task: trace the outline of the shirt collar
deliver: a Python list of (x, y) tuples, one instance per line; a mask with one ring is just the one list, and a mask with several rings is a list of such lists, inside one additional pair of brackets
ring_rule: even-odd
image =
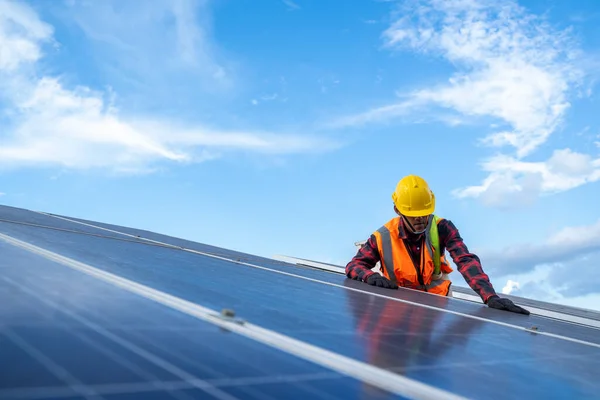
[(403, 218), (399, 216), (398, 234), (399, 238), (403, 239), (407, 239), (408, 237), (406, 229), (404, 225), (404, 220)]

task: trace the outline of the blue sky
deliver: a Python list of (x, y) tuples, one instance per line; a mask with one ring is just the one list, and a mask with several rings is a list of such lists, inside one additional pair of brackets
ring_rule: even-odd
[[(265, 256), (282, 254), (344, 264), (355, 254), (355, 245), (393, 216), (390, 194), (401, 176), (413, 173), (428, 179), (438, 199), (437, 213), (456, 223), (468, 246), (482, 258), (484, 268), (500, 293), (509, 280), (520, 283), (513, 294), (600, 310), (600, 283), (594, 261), (600, 254), (600, 212), (598, 206), (600, 167), (599, 87), (600, 4), (595, 1), (502, 1), (495, 3), (471, 0), (325, 2), (321, 1), (171, 0), (12, 2), (0, 0), (0, 203), (147, 229)], [(454, 282), (466, 285), (458, 273)]]

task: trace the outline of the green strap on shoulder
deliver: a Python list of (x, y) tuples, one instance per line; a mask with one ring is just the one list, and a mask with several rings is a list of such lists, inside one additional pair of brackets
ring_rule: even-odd
[(441, 267), (441, 258), (439, 241), (438, 226), (438, 222), (439, 218), (435, 215), (433, 215), (433, 219), (431, 224), (429, 233), (432, 246), (434, 250), (433, 259), (435, 268), (434, 269), (434, 274), (439, 276)]

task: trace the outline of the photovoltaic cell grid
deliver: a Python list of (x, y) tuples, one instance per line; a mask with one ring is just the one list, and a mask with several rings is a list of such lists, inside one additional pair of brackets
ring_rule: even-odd
[(62, 268), (25, 251), (0, 242), (0, 250), (3, 255), (2, 281), (0, 287), (2, 298), (11, 299), (1, 307), (2, 333), (1, 359), (11, 361), (3, 367), (0, 398), (68, 397), (76, 394), (100, 395), (108, 397), (136, 394), (143, 398), (169, 394), (176, 398), (234, 398), (278, 398), (289, 395), (294, 398), (313, 398), (328, 399), (340, 395), (354, 399), (353, 391), (360, 391), (361, 383), (336, 373), (238, 335), (223, 331), (213, 325), (170, 309), (67, 268)]
[[(362, 283), (346, 280), (344, 276), (316, 270), (300, 268), (293, 264), (242, 253), (194, 242), (158, 234), (146, 231), (72, 218), (64, 219), (50, 218), (40, 214), (18, 209), (11, 209), (18, 213), (17, 218), (39, 226), (55, 226), (60, 229), (110, 237), (114, 239), (133, 241), (149, 244), (148, 239), (174, 246), (218, 256), (237, 261), (251, 263), (269, 269), (313, 279), (362, 291), (376, 293), (401, 300), (430, 304), (452, 311), (470, 314), (474, 312), (483, 317), (506, 323), (523, 323), (523, 317), (519, 315), (491, 310), (487, 308), (465, 302), (435, 297), (431, 295), (412, 291), (393, 291), (366, 286)], [(578, 339), (591, 341), (600, 344), (600, 335), (597, 330), (592, 330), (583, 326), (568, 324), (557, 324), (552, 320), (544, 318), (538, 318), (531, 321), (531, 326), (535, 326), (541, 331), (571, 336)], [(457, 273), (455, 280), (463, 279)], [(0, 213), (0, 222), (3, 218)], [(136, 236), (125, 236), (124, 234)]]
[[(592, 398), (598, 395), (600, 364), (600, 350), (598, 330), (532, 316), (527, 317), (489, 309), (478, 305), (406, 290), (385, 291), (324, 272), (298, 268), (284, 263), (213, 248), (215, 254), (231, 258), (234, 262), (153, 244), (105, 230), (23, 210), (0, 207), (0, 233), (215, 310), (231, 308), (244, 320), (396, 374), (471, 398), (508, 398), (541, 397)], [(47, 398), (98, 393), (105, 398), (171, 396), (178, 398), (307, 398), (398, 398), (393, 395), (315, 363), (311, 363), (109, 285), (94, 278), (0, 241), (2, 256), (1, 298), (11, 299), (0, 306), (2, 322), (0, 357), (12, 366), (1, 370), (0, 398)], [(203, 245), (154, 234), (153, 240), (204, 251)], [(105, 225), (101, 226), (130, 234), (129, 229)], [(257, 267), (237, 263), (241, 256)], [(521, 329), (536, 325), (538, 333)]]

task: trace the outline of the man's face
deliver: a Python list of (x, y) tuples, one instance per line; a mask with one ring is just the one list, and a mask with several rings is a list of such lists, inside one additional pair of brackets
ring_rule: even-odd
[(428, 220), (429, 216), (427, 215), (428, 216), (411, 217), (405, 216), (406, 219), (409, 223), (408, 229), (412, 231), (413, 232), (422, 232), (426, 227)]

